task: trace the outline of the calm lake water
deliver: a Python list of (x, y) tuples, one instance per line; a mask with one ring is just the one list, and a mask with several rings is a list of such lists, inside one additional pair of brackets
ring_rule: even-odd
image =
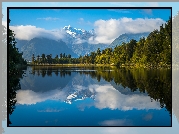
[(21, 89), (16, 91), (16, 99), (17, 101), (13, 112), (9, 118), (12, 123), (10, 126), (171, 126), (172, 97), (171, 94), (171, 70), (169, 69), (152, 70), (142, 69), (131, 69), (101, 68), (79, 68), (75, 67), (71, 68), (49, 67), (28, 67), (20, 81)]

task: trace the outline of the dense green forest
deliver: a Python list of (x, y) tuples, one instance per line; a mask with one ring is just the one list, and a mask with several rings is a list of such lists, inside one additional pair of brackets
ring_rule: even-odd
[(69, 55), (63, 54), (61, 52), (60, 56), (56, 55), (55, 58), (52, 58), (52, 55), (49, 55), (45, 56), (45, 54), (39, 55), (35, 58), (34, 54), (32, 57), (32, 64), (36, 65), (37, 64), (93, 64), (108, 65), (112, 65), (120, 67), (120, 66), (151, 67), (171, 67), (171, 41), (172, 37), (171, 24), (172, 21), (171, 18), (165, 23), (165, 25), (160, 26), (160, 30), (155, 29), (154, 31), (149, 34), (147, 38), (142, 38), (137, 42), (136, 40), (132, 39), (130, 42), (117, 45), (114, 49), (110, 48), (107, 48), (103, 50), (98, 49), (97, 51), (91, 53), (84, 56), (80, 56), (79, 58), (73, 58)]

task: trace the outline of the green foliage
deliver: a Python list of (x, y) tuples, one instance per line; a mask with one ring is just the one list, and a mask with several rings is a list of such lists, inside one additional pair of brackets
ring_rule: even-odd
[[(89, 56), (90, 58), (92, 58), (89, 60), (91, 64), (97, 63), (95, 64), (106, 64), (118, 66), (122, 66), (151, 67), (162, 67), (166, 66), (166, 67), (171, 65), (171, 18), (166, 22), (165, 26), (161, 25), (160, 30), (161, 31), (155, 30), (149, 34), (147, 38), (141, 38), (137, 43), (137, 41), (133, 39), (127, 43), (121, 43), (123, 44), (116, 46), (113, 51), (112, 48), (107, 48), (101, 51), (99, 48), (96, 52), (92, 52)], [(83, 56), (85, 57), (80, 57), (82, 60), (83, 58), (86, 60), (89, 57)], [(95, 62), (94, 60), (90, 60), (95, 59)]]
[[(97, 71), (93, 72), (88, 72), (92, 77), (97, 79), (99, 82), (101, 78), (102, 78), (107, 81), (113, 83), (114, 81), (116, 85), (122, 85), (125, 89), (126, 87), (130, 88), (131, 91), (134, 92), (138, 90), (143, 93), (147, 92), (151, 99), (152, 102), (154, 100), (160, 102), (160, 106), (163, 107), (164, 107), (168, 110), (170, 115), (171, 115), (172, 111), (172, 105), (171, 100), (172, 102), (171, 95), (171, 69), (143, 69), (135, 68), (131, 69), (125, 68), (119, 68), (113, 67), (114, 71), (103, 71), (106, 70), (110, 70), (108, 68), (100, 67), (102, 68), (97, 68)], [(116, 90), (120, 90), (121, 93), (121, 88), (116, 88)]]
[[(91, 53), (84, 56), (80, 56), (79, 58), (71, 58), (71, 55), (62, 54), (61, 52), (60, 57), (61, 58), (55, 57), (55, 59), (54, 59), (47, 57), (47, 62), (45, 63), (52, 64), (50, 63), (71, 64), (97, 64), (110, 65), (114, 65), (119, 67), (123, 66), (150, 67), (170, 67), (171, 65), (171, 18), (166, 22), (165, 26), (160, 26), (160, 31), (156, 30), (155, 30), (149, 34), (147, 38), (141, 38), (137, 43), (137, 41), (133, 39), (131, 40), (127, 43), (122, 43), (122, 44), (115, 47), (114, 50), (111, 48), (107, 48), (103, 50), (97, 49), (97, 51)], [(38, 57), (36, 61), (39, 65), (39, 62)]]
[(18, 66), (16, 65), (21, 65), (26, 64), (26, 61), (22, 58), (22, 54), (24, 53), (19, 53), (19, 52), (15, 45), (16, 45), (16, 42), (14, 36), (15, 38), (15, 35), (12, 30), (8, 29), (9, 35), (9, 39), (8, 37), (9, 42), (8, 46), (9, 52), (9, 58), (8, 56), (9, 60), (9, 67), (12, 68)]
[[(21, 78), (23, 73), (22, 68), (23, 66), (27, 64), (25, 60), (22, 57), (22, 53), (19, 53), (17, 48), (16, 47), (15, 35), (13, 31), (9, 29), (7, 31), (9, 35), (7, 39), (8, 39), (8, 49), (9, 53), (8, 58), (8, 79), (9, 77), (8, 82), (8, 111), (11, 115), (14, 110), (15, 105), (16, 101), (16, 91), (20, 89), (21, 88), (20, 83), (20, 78)], [(12, 121), (8, 120), (8, 124), (11, 124), (11, 122)]]

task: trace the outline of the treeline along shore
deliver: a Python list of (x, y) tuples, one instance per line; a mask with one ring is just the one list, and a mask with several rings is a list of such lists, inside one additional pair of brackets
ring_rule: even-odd
[(101, 51), (99, 47), (97, 51), (92, 52), (89, 54), (82, 56), (77, 57), (79, 58), (72, 58), (70, 54), (60, 53), (60, 56), (56, 55), (53, 59), (51, 54), (49, 55), (42, 54), (40, 57), (40, 55), (34, 56), (36, 55), (32, 55), (32, 61), (29, 65), (41, 66), (43, 65), (48, 66), (46, 65), (55, 66), (107, 66), (128, 67), (134, 67), (155, 68), (171, 68), (171, 48), (172, 46), (171, 42), (172, 37), (171, 26), (172, 19), (171, 21), (171, 17), (164, 25), (160, 26), (160, 30), (155, 29), (154, 31), (149, 34), (147, 38), (141, 38), (137, 43), (137, 41), (133, 39), (129, 42), (127, 43), (123, 43), (118, 45), (114, 48), (107, 48)]

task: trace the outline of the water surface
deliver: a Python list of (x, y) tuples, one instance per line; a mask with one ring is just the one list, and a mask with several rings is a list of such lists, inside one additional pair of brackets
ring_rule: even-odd
[(153, 70), (143, 69), (132, 69), (102, 68), (81, 68), (73, 67), (69, 68), (55, 67), (28, 67), (20, 81), (21, 89), (16, 91), (16, 99), (17, 101), (13, 112), (9, 117), (12, 123), (10, 126), (171, 126), (171, 70), (165, 69), (157, 69)]

